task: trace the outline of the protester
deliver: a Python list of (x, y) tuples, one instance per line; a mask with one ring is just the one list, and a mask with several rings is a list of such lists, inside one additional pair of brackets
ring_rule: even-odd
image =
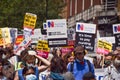
[(50, 74), (47, 79), (48, 80), (50, 79), (55, 80), (74, 80), (74, 78), (71, 72), (67, 72), (66, 66), (64, 60), (60, 57), (53, 57), (51, 61), (50, 70)]
[[(75, 78), (75, 80), (82, 80), (84, 74), (88, 72), (92, 72), (93, 76), (94, 74), (94, 65), (91, 63), (89, 63), (91, 62), (85, 59), (84, 60), (85, 53), (86, 55), (84, 47), (80, 46), (82, 45), (77, 45), (79, 46), (76, 46), (74, 50), (75, 58), (75, 59), (73, 64), (69, 63), (67, 66), (68, 71), (70, 71), (72, 72)], [(71, 70), (72, 70), (73, 71), (71, 71)]]
[(15, 69), (14, 71), (14, 67), (7, 59), (3, 59), (2, 63), (3, 63), (2, 71), (3, 75), (5, 75), (8, 80), (13, 80)]
[[(26, 65), (25, 66), (31, 67), (29, 66), (34, 67), (35, 67), (34, 71), (35, 70), (36, 77), (37, 75), (37, 80), (39, 80), (39, 72), (43, 71), (49, 67), (50, 63), (49, 61), (37, 55), (35, 51), (30, 51), (32, 50), (28, 51), (30, 50), (26, 50), (22, 51), (21, 55), (22, 57), (23, 62), (24, 61)], [(15, 80), (26, 80), (24, 79), (23, 79), (24, 75), (23, 77), (22, 72), (25, 67), (21, 69), (16, 72), (14, 79)], [(35, 65), (35, 62), (36, 58), (40, 61), (44, 63), (44, 65), (40, 65), (40, 66)], [(23, 56), (23, 54), (24, 54), (24, 55)]]
[(74, 60), (74, 53), (73, 52), (69, 52), (63, 56), (64, 62), (65, 60), (66, 66), (70, 61), (72, 63)]
[(53, 56), (55, 56), (62, 57), (62, 53), (61, 49), (57, 47), (58, 48), (54, 48), (52, 52)]
[(120, 80), (120, 50), (119, 52), (120, 49), (116, 49), (113, 53), (114, 55), (114, 59), (111, 65), (107, 67), (104, 71), (104, 75), (105, 75), (103, 80)]
[(106, 54), (105, 57), (104, 64), (104, 68), (105, 68), (111, 65), (112, 59), (113, 61), (113, 55), (111, 51), (110, 53)]
[(39, 80), (37, 76), (35, 76), (39, 74), (39, 72), (35, 72), (36, 70), (35, 69), (37, 68), (30, 66), (25, 66), (22, 71), (22, 74), (20, 75), (24, 75), (19, 77), (20, 79), (21, 80)]

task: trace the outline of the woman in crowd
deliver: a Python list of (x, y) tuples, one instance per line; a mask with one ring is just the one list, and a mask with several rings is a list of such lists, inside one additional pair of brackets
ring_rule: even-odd
[(39, 80), (37, 78), (39, 77), (35, 76), (39, 74), (38, 71), (36, 74), (35, 69), (35, 67), (29, 66), (25, 66), (22, 71), (22, 75), (24, 76), (20, 76), (21, 79), (19, 80)]
[(53, 57), (51, 61), (50, 70), (50, 75), (49, 75), (47, 80), (49, 80), (51, 78), (53, 80), (74, 80), (74, 78), (71, 72), (67, 72), (66, 65), (64, 61), (61, 57)]
[(62, 56), (62, 52), (60, 48), (54, 48), (52, 52), (53, 56), (63, 57)]
[(72, 63), (74, 60), (74, 53), (73, 52), (69, 52), (63, 56), (64, 62), (65, 60), (66, 66), (70, 61)]

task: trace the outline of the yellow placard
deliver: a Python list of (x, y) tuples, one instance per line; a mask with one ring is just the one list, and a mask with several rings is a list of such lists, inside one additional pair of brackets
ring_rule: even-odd
[(98, 44), (97, 47), (100, 48), (110, 51), (112, 50), (112, 44), (106, 41), (102, 40), (98, 40)]
[(107, 49), (105, 50), (111, 51), (112, 49), (112, 44), (106, 41), (104, 41), (104, 49)]
[(100, 48), (104, 48), (104, 42), (105, 41), (99, 40), (98, 41), (97, 47)]
[(39, 50), (49, 52), (49, 50), (50, 50), (48, 46), (48, 42), (44, 40), (39, 40), (37, 46), (37, 50)]
[(30, 13), (26, 13), (24, 20), (24, 28), (34, 29), (35, 27), (36, 22), (37, 18), (37, 15)]

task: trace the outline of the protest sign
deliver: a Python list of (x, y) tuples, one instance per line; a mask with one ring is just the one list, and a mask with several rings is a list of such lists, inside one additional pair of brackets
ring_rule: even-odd
[(48, 54), (50, 50), (48, 46), (48, 42), (45, 40), (39, 40), (37, 45), (37, 49), (38, 55), (43, 56), (41, 57), (47, 58), (48, 56)]
[(120, 24), (114, 24), (113, 27), (113, 33), (115, 37), (115, 45), (116, 47), (120, 46)]
[(77, 22), (79, 23), (76, 23), (76, 40), (75, 45), (83, 45), (84, 46), (86, 50), (90, 51), (94, 51), (95, 35), (96, 29), (96, 25), (95, 24), (81, 23)]
[(65, 46), (67, 45), (67, 30), (66, 19), (57, 19), (53, 20), (47, 20), (47, 34), (48, 42), (48, 46), (51, 47)]
[(31, 30), (35, 28), (36, 21), (37, 19), (37, 15), (35, 14), (30, 13), (26, 13), (25, 15), (24, 22), (24, 26), (23, 24), (24, 28), (26, 28), (31, 29)]

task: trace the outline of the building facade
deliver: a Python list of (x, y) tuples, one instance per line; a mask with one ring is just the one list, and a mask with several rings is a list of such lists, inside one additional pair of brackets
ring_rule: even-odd
[(76, 23), (76, 22), (80, 22), (82, 21), (86, 23), (92, 23), (97, 24), (97, 30), (99, 31), (100, 35), (100, 37), (108, 36), (112, 36), (113, 35), (112, 26), (114, 24), (120, 23), (119, 22), (119, 15), (120, 13), (117, 12), (120, 12), (120, 8), (119, 10), (120, 7), (118, 3), (120, 3), (120, 0), (66, 0), (67, 4), (67, 13), (68, 27), (75, 27)]

